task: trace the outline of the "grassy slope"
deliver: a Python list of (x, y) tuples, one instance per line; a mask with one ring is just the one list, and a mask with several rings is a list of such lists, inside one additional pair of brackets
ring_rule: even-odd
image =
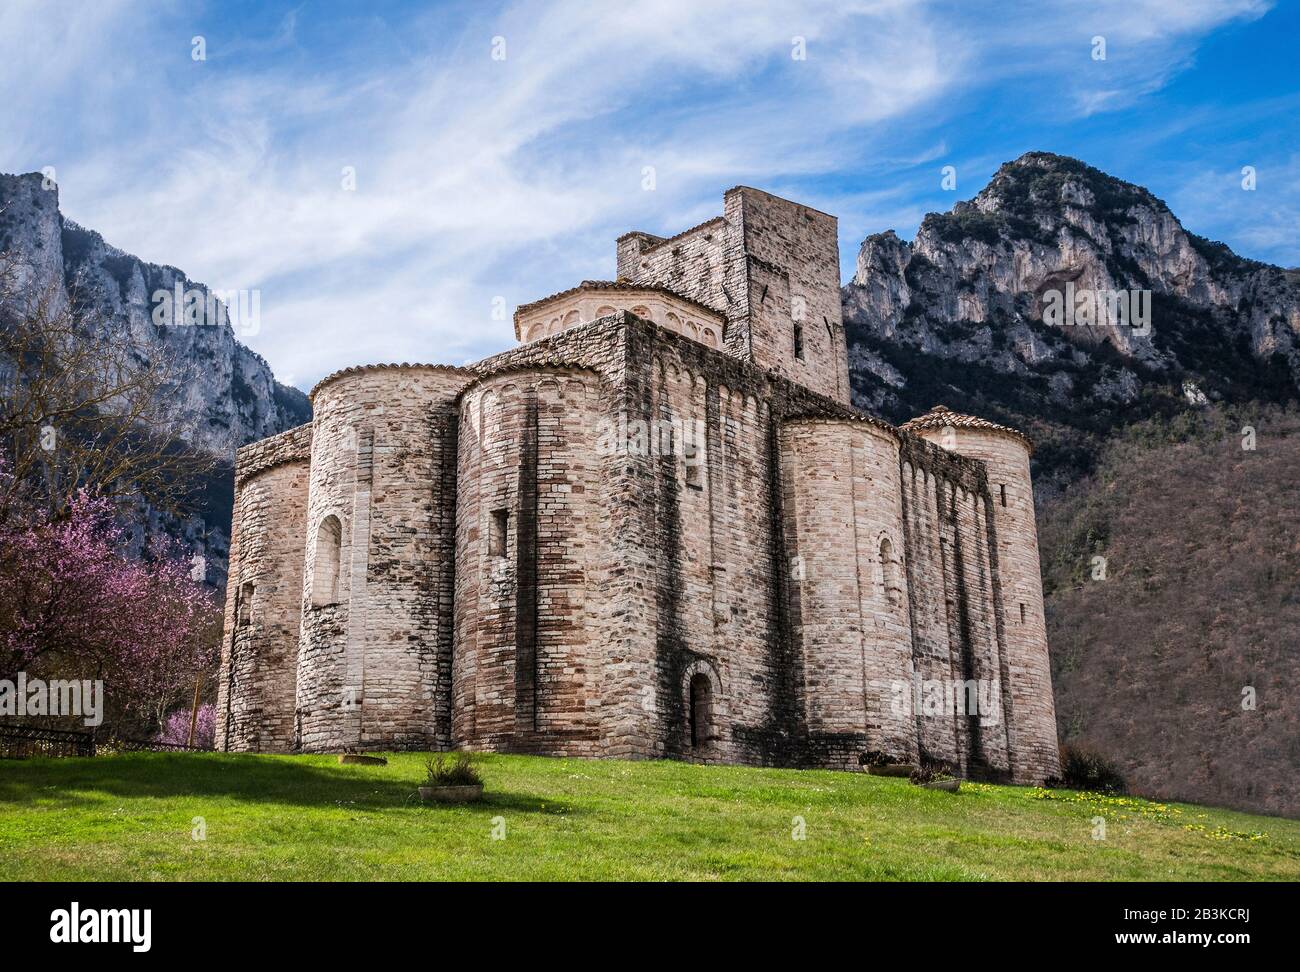
[[(6, 879), (688, 879), (1300, 879), (1300, 822), (1195, 807), (1085, 798), (1061, 790), (1045, 801), (1033, 789), (968, 785), (957, 795), (926, 791), (900, 780), (845, 773), (516, 757), (485, 757), (487, 792), (482, 803), (466, 807), (422, 806), (415, 795), (424, 757), (407, 752), (383, 767), (339, 766), (332, 757), (154, 754), (0, 763), (0, 853)], [(504, 817), (507, 839), (490, 840), (492, 818)], [(1107, 818), (1106, 840), (1092, 839), (1093, 816)], [(206, 820), (207, 840), (191, 840), (193, 817)], [(796, 815), (806, 820), (806, 841), (790, 838)]]

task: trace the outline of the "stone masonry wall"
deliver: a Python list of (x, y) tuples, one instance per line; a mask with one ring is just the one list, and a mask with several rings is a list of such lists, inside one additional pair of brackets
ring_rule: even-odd
[(622, 283), (587, 281), (577, 287), (516, 310), (514, 317), (515, 332), (520, 341), (525, 343), (555, 334), (567, 328), (617, 314), (620, 309), (626, 309), (642, 318), (716, 348), (721, 348), (724, 320), (721, 314), (693, 301), (687, 300), (658, 286), (641, 286)]
[[(867, 418), (751, 364), (622, 313), (497, 356), (471, 371), (425, 367), (358, 369), (327, 381), (316, 392), (316, 424), (241, 457), (240, 513), (236, 520), (237, 577), (257, 573), (278, 527), (305, 539), (275, 560), (300, 579), (302, 617), (296, 688), (298, 748), (467, 746), (533, 752), (848, 767), (864, 748), (946, 760), (968, 773), (1040, 779), (1050, 772), (1050, 719), (1033, 684), (1033, 645), (1019, 632), (1019, 603), (1032, 604), (1032, 591), (1017, 576), (1014, 601), (1003, 596), (1005, 568), (1030, 574), (1012, 515), (1026, 516), (1027, 462), (1005, 451), (1010, 438), (961, 445), (988, 455), (979, 461)], [(234, 713), (222, 741), (234, 748), (288, 749), (295, 743), (281, 703), (292, 667), (242, 648), (254, 630), (232, 622), (222, 690)], [(991, 681), (1003, 689), (1004, 719), (895, 711), (894, 688), (913, 674), (924, 679)], [(319, 526), (328, 515), (339, 519), (339, 572), (332, 600), (314, 604)], [(707, 727), (694, 733), (693, 680), (708, 685)], [(490, 549), (493, 510), (505, 511), (504, 557)], [(989, 477), (1010, 483), (1007, 515)], [(311, 441), (310, 488), (303, 458)]]
[[(454, 562), (447, 466), (455, 452), (454, 398), (473, 376), (463, 370), (439, 366), (383, 366), (349, 370), (318, 385), (313, 397), (315, 416), (303, 591), (303, 615), (297, 698), (299, 747), (307, 752), (343, 748), (446, 747), (450, 734), (451, 599)], [(323, 522), (331, 516), (340, 528), (337, 581), (332, 596), (318, 589), (317, 559), (334, 557)]]
[[(781, 507), (778, 432), (781, 417), (794, 414), (847, 417), (850, 413), (833, 402), (740, 360), (630, 319), (626, 327), (626, 365), (622, 391), (627, 420), (691, 431), (691, 440), (664, 450), (662, 435), (648, 456), (628, 456), (624, 466), (637, 474), (619, 505), (626, 555), (637, 568), (619, 594), (634, 641), (629, 643), (629, 679), (644, 687), (650, 674), (655, 693), (625, 715), (639, 728), (629, 735), (651, 744), (632, 753), (705, 761), (789, 763), (811, 762), (812, 743), (805, 720), (801, 659), (793, 650), (788, 626), (782, 549), (785, 514)], [(712, 686), (707, 738), (691, 741), (690, 682), (698, 676)]]
[(921, 755), (950, 763), (971, 775), (1022, 782), (1041, 781), (1045, 776), (1012, 761), (1021, 713), (1017, 705), (1022, 693), (1013, 661), (1017, 652), (1006, 611), (1011, 602), (1004, 566), (1006, 551), (1018, 547), (1020, 540), (1004, 537), (1001, 520), (992, 512), (1000, 492), (990, 469), (981, 460), (934, 445), (929, 434), (904, 436), (904, 490), (909, 582), (912, 586), (914, 661), (917, 679), (961, 684), (972, 680), (997, 689), (978, 710), (970, 704), (965, 711), (934, 714), (919, 706), (916, 712)]
[[(989, 485), (986, 516), (997, 539), (989, 553), (1001, 582), (1001, 596), (993, 605), (1001, 609), (1006, 651), (999, 664), (1005, 666), (1009, 681), (1009, 739), (1002, 745), (1010, 747), (1012, 776), (1018, 782), (1037, 782), (1060, 773), (1059, 755), (1044, 616), (1040, 566), (1027, 445), (1018, 437), (994, 431), (959, 428), (947, 430), (954, 451), (983, 463)], [(945, 433), (941, 430), (928, 430), (920, 434), (937, 442)], [(1001, 502), (1005, 486), (1006, 506)]]
[(893, 703), (898, 685), (911, 685), (912, 645), (908, 608), (909, 592), (903, 570), (904, 537), (897, 434), (877, 423), (847, 420), (793, 420), (781, 429), (783, 484), (786, 495), (786, 553), (792, 578), (791, 631), (804, 659), (806, 717), (810, 736), (818, 739), (823, 759), (845, 768), (856, 767), (858, 753), (871, 748), (910, 758), (916, 755), (915, 725)]
[[(601, 666), (599, 752), (608, 755), (780, 763), (808, 759), (799, 673), (783, 628), (782, 574), (777, 568), (781, 511), (776, 493), (777, 441), (771, 414), (852, 415), (837, 404), (768, 374), (757, 367), (622, 313), (615, 317), (572, 329), (488, 360), (478, 367), (488, 375), (519, 373), (538, 367), (591, 367), (602, 377), (605, 397), (592, 420), (602, 426), (594, 513), (608, 524), (598, 611), (589, 621)], [(489, 604), (479, 615), (483, 570), (457, 571), (456, 736), (489, 745), (519, 747), (522, 741), (506, 739), (511, 721), (512, 654), (499, 653), (498, 695), (473, 688), (475, 720), (494, 719), (492, 731), (469, 725), (469, 666), (483, 654), (465, 647), (483, 629), (505, 623)], [(466, 439), (468, 421), (477, 421), (473, 435), (485, 435), (492, 423), (473, 419), (483, 403), (469, 406), (486, 381), (467, 391), (462, 416), (458, 552), (483, 548), (483, 537), (468, 534), (489, 521), (466, 491), (487, 478)], [(689, 684), (698, 675), (713, 687), (708, 737), (690, 745)], [(509, 646), (505, 633), (496, 631), (493, 644)], [(508, 449), (513, 433), (500, 433), (501, 449)], [(509, 558), (499, 569), (509, 585)], [(506, 481), (518, 474), (505, 462)], [(514, 598), (497, 598), (508, 610)]]
[(227, 601), (218, 686), (217, 749), (234, 751), (285, 751), (292, 745), (304, 535), (311, 425), (304, 425), (241, 449), (237, 457), (235, 497)]
[(618, 240), (618, 275), (624, 281), (664, 285), (726, 314), (725, 350), (844, 404), (849, 401), (847, 349), (839, 297), (839, 257), (836, 218), (749, 187), (737, 187), (724, 194), (724, 215), (665, 240), (645, 233), (629, 233)]
[(717, 217), (668, 239), (637, 232), (625, 234), (617, 242), (617, 274), (619, 279), (631, 282), (659, 284), (727, 315), (730, 309), (725, 284), (727, 246), (734, 233), (723, 217)]
[[(748, 330), (751, 360), (827, 397), (846, 404), (850, 399), (846, 343), (839, 292), (840, 277), (837, 218), (755, 189), (739, 187), (725, 194), (727, 222), (738, 229), (747, 266), (747, 287), (737, 291), (746, 304), (733, 310), (738, 325)], [(795, 328), (800, 334), (801, 356), (795, 354)]]
[(454, 654), (454, 740), (467, 748), (589, 755), (599, 754), (601, 601), (598, 593), (606, 563), (600, 471), (602, 459), (595, 447), (604, 401), (597, 375), (577, 368), (509, 368), (487, 377), (467, 391), (461, 400), (457, 484), (456, 632)]

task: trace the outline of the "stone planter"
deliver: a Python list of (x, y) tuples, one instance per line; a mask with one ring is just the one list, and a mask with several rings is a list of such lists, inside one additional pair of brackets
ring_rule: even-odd
[(865, 768), (870, 775), (886, 776), (891, 777), (909, 777), (917, 767), (913, 764), (889, 764), (885, 765), (869, 765)]
[(939, 780), (921, 784), (923, 788), (948, 792), (958, 792), (960, 785), (960, 780), (956, 779), (949, 779), (947, 780)]
[(422, 786), (418, 788), (422, 802), (455, 803), (464, 803), (476, 801), (481, 798), (483, 791), (483, 784), (439, 786)]
[(339, 764), (350, 765), (387, 765), (387, 759), (382, 757), (377, 757), (351, 753), (342, 753), (337, 756)]

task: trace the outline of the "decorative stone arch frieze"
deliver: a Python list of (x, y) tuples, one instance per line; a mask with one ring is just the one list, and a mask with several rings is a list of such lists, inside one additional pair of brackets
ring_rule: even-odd
[(514, 319), (516, 336), (522, 341), (538, 340), (579, 325), (615, 315), (621, 310), (683, 336), (716, 348), (721, 345), (725, 319), (717, 310), (660, 285), (640, 285), (622, 281), (585, 281), (579, 286), (517, 308)]

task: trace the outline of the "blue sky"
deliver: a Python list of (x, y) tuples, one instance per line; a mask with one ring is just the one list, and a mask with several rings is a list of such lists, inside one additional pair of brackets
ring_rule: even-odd
[[(0, 172), (55, 169), (64, 213), (146, 260), (176, 265), (213, 288), (261, 290), (261, 329), (245, 338), (283, 378), (305, 389), (338, 366), (375, 361), (466, 362), (513, 345), (512, 307), (583, 280), (614, 275), (614, 237), (633, 227), (667, 235), (721, 212), (721, 192), (735, 184), (757, 185), (840, 216), (842, 275), (850, 278), (861, 238), (889, 228), (910, 239), (923, 215), (975, 194), (1000, 164), (1033, 149), (1065, 153), (1153, 190), (1194, 232), (1226, 242), (1243, 255), (1289, 266), (1300, 264), (1300, 86), (1294, 68), (1300, 4), (1265, 0), (1068, 0), (1028, 3), (795, 0), (745, 4), (676, 0), (637, 2), (279, 3), (8, 0), (0, 9)], [(945, 165), (957, 167), (956, 191), (940, 188)], [(1256, 168), (1257, 190), (1241, 190), (1241, 169)], [(343, 168), (355, 170), (356, 189), (343, 189)], [(206, 60), (192, 57), (195, 36), (204, 40)], [(1097, 36), (1105, 38), (1106, 59), (1092, 57)], [(807, 58), (791, 57), (799, 37)]]

